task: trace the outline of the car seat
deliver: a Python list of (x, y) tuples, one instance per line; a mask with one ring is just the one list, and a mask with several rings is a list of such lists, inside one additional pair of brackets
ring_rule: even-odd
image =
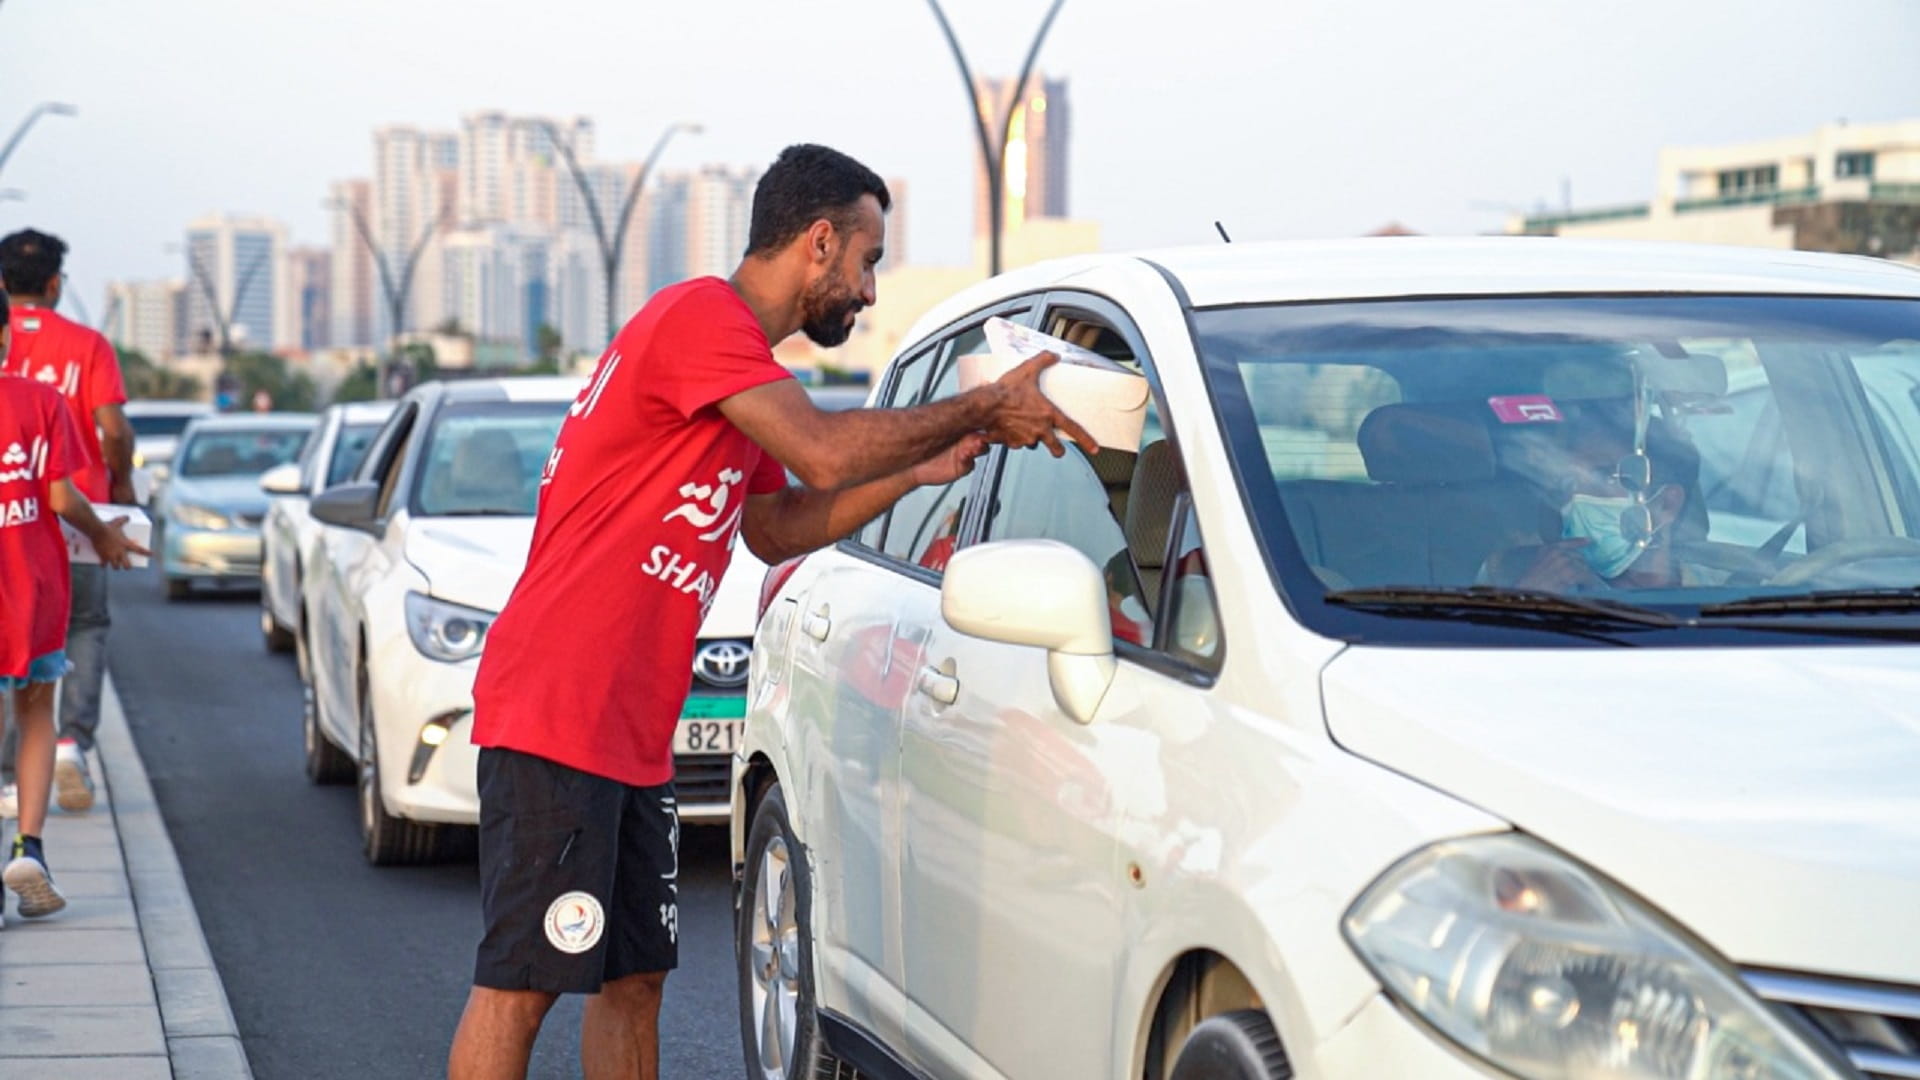
[(438, 471), (427, 503), (432, 513), (491, 511), (506, 513), (532, 513), (534, 508), (531, 487), (523, 460), (513, 436), (508, 431), (483, 429), (471, 432), (456, 445), (448, 468)]

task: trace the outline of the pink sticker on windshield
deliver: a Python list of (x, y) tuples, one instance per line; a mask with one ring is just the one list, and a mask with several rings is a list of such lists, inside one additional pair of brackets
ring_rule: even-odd
[(1504, 424), (1517, 424), (1559, 422), (1565, 418), (1550, 397), (1543, 395), (1492, 396), (1488, 401), (1497, 418)]

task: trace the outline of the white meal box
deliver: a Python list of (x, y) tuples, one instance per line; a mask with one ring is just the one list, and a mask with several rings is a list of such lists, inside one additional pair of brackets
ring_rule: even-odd
[[(95, 503), (92, 508), (101, 521), (110, 523), (118, 518), (127, 518), (122, 528), (127, 538), (142, 547), (151, 548), (151, 521), (140, 507), (100, 503)], [(66, 543), (70, 560), (77, 563), (99, 564), (101, 560), (89, 539), (62, 519), (60, 523)], [(130, 556), (132, 566), (138, 568), (149, 566), (148, 557), (135, 554)]]
[(1101, 447), (1131, 453), (1137, 451), (1144, 427), (1149, 393), (1147, 379), (1123, 366), (1071, 342), (995, 317), (988, 320), (984, 328), (991, 353), (960, 356), (957, 362), (961, 390), (991, 383), (1041, 351), (1057, 354), (1060, 361), (1040, 374), (1040, 389), (1051, 401), (1092, 435)]

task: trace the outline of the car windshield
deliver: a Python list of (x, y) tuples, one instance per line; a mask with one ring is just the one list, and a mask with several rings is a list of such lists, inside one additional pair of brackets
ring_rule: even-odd
[(440, 411), (428, 435), (423, 457), (424, 465), (416, 488), (415, 513), (425, 516), (532, 516), (536, 509), (542, 472), (571, 402), (563, 401), (451, 405)]
[(1291, 605), (1308, 621), (1349, 619), (1356, 599), (1375, 612), (1446, 605), (1458, 593), (1499, 594), (1505, 608), (1519, 594), (1620, 600), (1699, 628), (1719, 609), (1818, 596), (1880, 597), (1879, 606), (1912, 622), (1920, 570), (1920, 302), (1850, 298), (1669, 296), (1401, 301), (1243, 307), (1197, 311), (1198, 337), (1251, 512)]
[(187, 477), (204, 477), (256, 475), (268, 469), (294, 461), (299, 455), (309, 435), (307, 428), (280, 428), (201, 430), (192, 436), (180, 456), (179, 475)]
[(151, 414), (127, 413), (127, 419), (137, 437), (178, 436), (195, 417), (193, 414)]
[(328, 469), (325, 486), (330, 487), (344, 482), (349, 479), (363, 459), (372, 440), (382, 427), (381, 423), (343, 424), (336, 440)]

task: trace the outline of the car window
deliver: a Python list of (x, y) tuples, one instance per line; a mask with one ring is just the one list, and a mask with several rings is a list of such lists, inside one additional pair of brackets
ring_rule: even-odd
[[(898, 364), (891, 384), (877, 403), (878, 407), (896, 407), (910, 403), (920, 395), (936, 358), (942, 350), (942, 345), (937, 342)], [(880, 539), (887, 526), (888, 514), (884, 513), (864, 526), (856, 536), (857, 542), (875, 549), (880, 548)]]
[(1179, 527), (1168, 565), (1165, 594), (1167, 635), (1164, 646), (1170, 654), (1196, 666), (1217, 671), (1221, 663), (1222, 639), (1220, 620), (1208, 562), (1202, 546), (1197, 516), (1184, 500)]
[[(878, 521), (879, 528), (873, 545), (882, 553), (934, 572), (943, 571), (957, 545), (971, 479), (969, 475), (945, 485), (918, 488), (904, 496)], [(936, 352), (930, 381), (906, 403), (922, 404), (951, 396), (958, 391), (958, 372), (952, 358), (955, 354), (951, 348)]]
[(440, 410), (433, 420), (420, 461), (414, 508), (421, 516), (531, 516), (536, 512), (541, 476), (571, 401), (521, 402), (452, 405)]
[(297, 460), (300, 467), (299, 486), (301, 491), (311, 493), (316, 490), (315, 481), (320, 474), (319, 450), (325, 425), (323, 421), (306, 443)]
[(334, 443), (327, 472), (325, 486), (330, 487), (341, 483), (348, 479), (363, 460), (375, 436), (380, 431), (380, 425), (375, 423), (342, 424)]
[[(1766, 373), (1751, 349), (1735, 345), (1720, 360), (1728, 369), (1728, 392), (1723, 400), (1690, 412), (1685, 422), (1701, 458), (1702, 491), (1712, 540), (1758, 547), (1783, 528), (1794, 531), (1788, 550), (1805, 551), (1800, 502), (1795, 482), (1793, 457), (1781, 421), (1781, 412)], [(1686, 343), (1691, 351), (1705, 353), (1706, 344)]]
[(180, 413), (176, 414), (162, 413), (138, 413), (128, 412), (127, 419), (137, 438), (180, 435), (191, 421), (196, 418), (194, 414)]
[(268, 469), (294, 461), (304, 446), (309, 435), (309, 430), (294, 428), (200, 430), (189, 441), (176, 468), (177, 475), (188, 477), (215, 477), (256, 475)]
[(381, 487), (376, 506), (375, 519), (384, 521), (391, 513), (400, 475), (406, 471), (404, 467), (410, 444), (417, 432), (417, 425), (411, 425), (404, 430), (397, 432), (393, 441), (387, 448), (387, 459), (384, 474), (376, 478)]
[(398, 451), (404, 446), (405, 438), (419, 409), (417, 404), (409, 402), (401, 405), (381, 426), (363, 460), (353, 473), (353, 480), (362, 483), (380, 483), (392, 464), (398, 462)]

